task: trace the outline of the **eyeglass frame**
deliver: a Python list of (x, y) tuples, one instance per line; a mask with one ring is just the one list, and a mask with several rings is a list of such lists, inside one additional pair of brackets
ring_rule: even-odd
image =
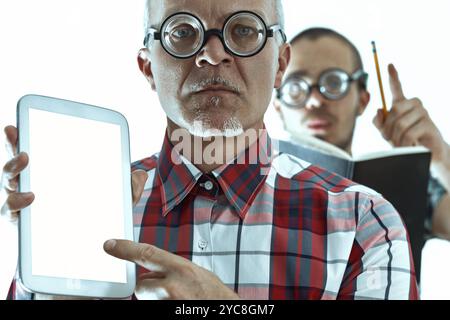
[[(149, 27), (143, 43), (146, 48), (148, 48), (150, 37), (154, 40), (160, 41), (163, 48), (168, 54), (177, 59), (188, 59), (197, 55), (205, 46), (211, 36), (217, 36), (221, 41), (226, 52), (237, 57), (248, 58), (259, 54), (265, 47), (269, 38), (274, 37), (276, 32), (280, 32), (284, 43), (287, 43), (287, 37), (280, 24), (275, 24), (268, 27), (266, 23), (262, 17), (256, 13), (243, 10), (245, 11), (238, 11), (230, 15), (225, 21), (222, 29), (212, 29), (206, 30), (206, 29), (202, 21), (198, 17), (191, 13), (187, 12), (180, 12), (172, 14), (164, 20), (159, 29), (153, 28)], [(257, 17), (262, 23), (266, 32), (266, 37), (260, 49), (250, 55), (243, 55), (237, 54), (230, 50), (225, 41), (224, 36), (224, 30), (229, 21), (237, 15), (243, 13), (250, 14)], [(187, 15), (192, 17), (199, 22), (204, 36), (202, 45), (191, 55), (184, 57), (177, 56), (173, 54), (165, 47), (165, 43), (162, 39), (163, 28), (170, 19), (178, 15)]]
[[(317, 89), (321, 96), (328, 100), (337, 101), (342, 99), (350, 92), (351, 83), (358, 81), (361, 88), (366, 90), (368, 78), (369, 74), (362, 69), (359, 69), (351, 74), (342, 69), (338, 68), (330, 68), (323, 71), (319, 76), (319, 81), (314, 84), (310, 84), (302, 78), (296, 77), (288, 78), (285, 82), (277, 91), (277, 99), (281, 101), (285, 105), (291, 108), (299, 109), (304, 107), (304, 103), (302, 106), (289, 104), (284, 102), (281, 97), (281, 93), (284, 86), (292, 80), (295, 79), (304, 81), (308, 87), (308, 91), (307, 95), (305, 99), (305, 104), (311, 95), (314, 89)], [(328, 97), (322, 92), (321, 87), (319, 83), (321, 78), (327, 73), (333, 72), (331, 71), (337, 71), (342, 72), (348, 76), (348, 81), (349, 85), (346, 90), (342, 93), (340, 97), (335, 99)]]

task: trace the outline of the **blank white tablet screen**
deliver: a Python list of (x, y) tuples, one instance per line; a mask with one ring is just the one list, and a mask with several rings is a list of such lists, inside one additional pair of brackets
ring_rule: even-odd
[(121, 132), (119, 125), (84, 119), (66, 115), (52, 113), (31, 108), (29, 113), (30, 133), (30, 188), (36, 197), (31, 207), (32, 275), (41, 276), (122, 283), (126, 283), (126, 263), (107, 255), (103, 249), (103, 243), (110, 238), (124, 239), (124, 217)]

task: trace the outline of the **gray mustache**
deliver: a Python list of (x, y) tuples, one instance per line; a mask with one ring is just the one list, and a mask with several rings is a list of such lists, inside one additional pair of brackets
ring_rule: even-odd
[(241, 93), (239, 92), (241, 91), (239, 87), (230, 81), (226, 79), (219, 76), (218, 77), (214, 77), (206, 79), (204, 79), (196, 83), (191, 86), (191, 91), (195, 92), (199, 91), (208, 86), (215, 85), (220, 85), (225, 87), (228, 89), (237, 93)]

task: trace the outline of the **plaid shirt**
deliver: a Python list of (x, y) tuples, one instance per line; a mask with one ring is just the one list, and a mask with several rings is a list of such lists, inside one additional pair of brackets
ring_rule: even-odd
[[(263, 134), (258, 141), (230, 163), (206, 175), (175, 151), (167, 136), (159, 154), (133, 164), (132, 170), (146, 170), (149, 175), (143, 195), (135, 208), (135, 227), (136, 239), (179, 255), (212, 272), (244, 299), (418, 299), (418, 293), (407, 233), (399, 215), (390, 204), (375, 192), (288, 154), (272, 154), (271, 139)], [(256, 161), (248, 161), (256, 154)]]

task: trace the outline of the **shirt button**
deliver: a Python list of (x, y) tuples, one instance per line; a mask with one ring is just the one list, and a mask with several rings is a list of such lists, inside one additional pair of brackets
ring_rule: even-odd
[(207, 181), (206, 183), (205, 181), (204, 187), (207, 191), (211, 191), (214, 187), (214, 185), (211, 181)]
[(202, 239), (198, 241), (198, 246), (201, 250), (205, 250), (207, 248), (208, 244), (209, 243), (205, 240)]

